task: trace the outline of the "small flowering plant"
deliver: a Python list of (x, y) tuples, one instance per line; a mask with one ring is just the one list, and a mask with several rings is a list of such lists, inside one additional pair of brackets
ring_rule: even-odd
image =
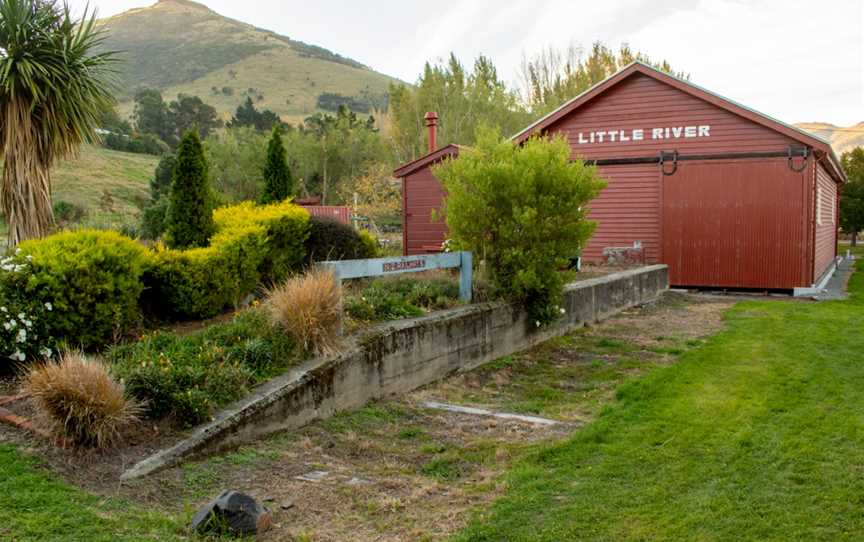
[(0, 364), (5, 361), (22, 362), (54, 356), (55, 351), (53, 342), (48, 335), (46, 323), (53, 309), (52, 303), (33, 299), (26, 294), (26, 287), (30, 271), (29, 256), (22, 255), (19, 250), (10, 256), (0, 257)]

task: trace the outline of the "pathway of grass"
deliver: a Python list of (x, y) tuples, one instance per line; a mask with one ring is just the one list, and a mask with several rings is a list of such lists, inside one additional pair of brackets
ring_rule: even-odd
[(814, 304), (790, 302), (745, 302), (728, 311), (726, 329), (702, 346), (683, 355), (679, 363), (621, 386), (615, 402), (598, 419), (565, 442), (537, 452), (509, 473), (507, 494), (457, 538), (464, 541), (665, 540), (860, 540), (864, 527), (864, 276), (860, 271), (851, 280), (849, 301)]
[(183, 536), (182, 526), (174, 520), (158, 514), (130, 508), (122, 502), (94, 497), (58, 481), (46, 473), (39, 470), (33, 460), (26, 459), (12, 446), (0, 444), (0, 540), (27, 541), (167, 541), (188, 539)]

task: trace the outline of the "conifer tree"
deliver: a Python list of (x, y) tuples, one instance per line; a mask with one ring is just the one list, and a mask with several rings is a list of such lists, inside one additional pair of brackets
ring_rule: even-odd
[(265, 182), (263, 194), (260, 199), (262, 203), (268, 203), (281, 202), (290, 196), (293, 191), (293, 179), (287, 161), (286, 151), (283, 144), (280, 126), (273, 127), (271, 138), (268, 145), (268, 152), (263, 174)]
[(183, 137), (177, 150), (176, 163), (172, 178), (170, 201), (166, 225), (166, 241), (170, 247), (181, 249), (206, 246), (215, 231), (215, 225), (213, 219), (213, 201), (209, 183), (208, 168), (198, 130), (194, 129), (188, 131)]

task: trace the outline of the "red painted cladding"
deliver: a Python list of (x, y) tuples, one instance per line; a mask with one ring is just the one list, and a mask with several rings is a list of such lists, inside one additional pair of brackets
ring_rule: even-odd
[(809, 284), (807, 208), (808, 175), (790, 170), (785, 159), (766, 160), (707, 161), (682, 163), (675, 175), (665, 177), (663, 183), (663, 262), (670, 266), (670, 285), (750, 288), (791, 289)]
[[(655, 155), (662, 151), (677, 151), (681, 154), (695, 154), (764, 151), (784, 151), (791, 145), (801, 145), (779, 133), (757, 124), (638, 72), (550, 127), (548, 132), (565, 134), (573, 150), (573, 156), (591, 159), (636, 157)], [(615, 142), (580, 144), (578, 134), (582, 131), (584, 138), (592, 131), (623, 130), (629, 136), (635, 128), (645, 132), (643, 141)], [(710, 126), (710, 137), (699, 137), (655, 140), (651, 138), (653, 128), (700, 126)]]
[(431, 166), (426, 166), (404, 177), (403, 184), (404, 211), (403, 226), (404, 254), (409, 255), (440, 252), (442, 244), (446, 237), (446, 225), (442, 217), (435, 221), (435, 215), (440, 209), (445, 195), (442, 184), (432, 175)]
[(341, 206), (303, 206), (310, 214), (312, 216), (318, 217), (331, 218), (350, 225), (352, 221), (352, 213), (349, 207)]
[[(829, 267), (836, 253), (837, 191), (844, 176), (835, 155), (826, 143), (703, 90), (637, 63), (623, 70), (526, 129), (513, 139), (517, 143), (536, 133), (564, 135), (571, 147), (573, 157), (600, 161), (655, 157), (664, 152), (692, 158), (678, 162), (675, 172), (665, 176), (659, 164), (632, 163), (599, 166), (608, 185), (589, 205), (589, 218), (597, 222), (596, 230), (582, 254), (586, 261), (601, 262), (605, 247), (628, 247), (641, 241), (648, 263), (660, 262), (670, 265), (670, 282), (678, 286), (775, 289), (807, 288)], [(447, 233), (444, 224), (431, 221), (432, 210), (439, 208), (445, 193), (428, 168), (446, 154), (458, 155), (458, 149), (439, 150), (396, 171), (405, 182), (405, 248), (407, 255), (437, 250)], [(811, 153), (803, 171), (794, 171), (784, 153), (804, 147)], [(774, 156), (730, 156), (765, 152)], [(799, 169), (803, 162), (798, 156), (790, 162)], [(666, 163), (666, 172), (672, 172), (676, 164)]]
[(583, 252), (583, 258), (589, 262), (602, 262), (604, 249), (608, 247), (630, 247), (637, 241), (642, 243), (646, 256), (646, 263), (655, 263), (660, 261), (661, 252), (660, 191), (660, 171), (656, 164), (626, 165), (608, 166), (600, 168), (601, 174), (608, 184), (598, 197), (589, 203), (589, 218), (597, 223), (597, 227)]
[(813, 274), (814, 280), (818, 280), (831, 264), (836, 256), (838, 219), (837, 200), (837, 185), (830, 177), (821, 164), (815, 167), (816, 173), (815, 226), (815, 252)]

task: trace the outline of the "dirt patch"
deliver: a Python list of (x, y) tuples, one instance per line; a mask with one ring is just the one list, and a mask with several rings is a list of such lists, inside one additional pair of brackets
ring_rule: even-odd
[[(188, 514), (224, 489), (242, 490), (262, 500), (274, 514), (275, 526), (262, 540), (349, 541), (418, 541), (443, 539), (463, 527), (477, 510), (489, 505), (503, 490), (502, 474), (525, 454), (571, 435), (613, 400), (616, 386), (653, 368), (672, 363), (683, 353), (697, 346), (722, 327), (722, 314), (733, 302), (670, 292), (656, 303), (628, 310), (604, 323), (552, 340), (530, 351), (503, 358), (481, 368), (400, 397), (379, 403), (203, 461), (189, 464), (122, 485), (117, 482), (121, 469), (174, 437), (154, 428), (142, 433), (142, 442), (119, 453), (92, 458), (80, 457), (38, 443), (10, 429), (0, 427), (0, 440), (11, 440), (46, 458), (47, 465), (70, 481), (102, 495), (126, 497), (145, 505)], [(424, 408), (427, 400), (551, 418), (561, 423), (550, 426)]]
[[(4, 424), (0, 423), (0, 444), (13, 444), (23, 451), (41, 459), (42, 465), (72, 483), (95, 493), (107, 495), (116, 494), (120, 476), (127, 468), (163, 448), (181, 440), (187, 434), (167, 422), (161, 423), (141, 422), (127, 429), (122, 436), (120, 445), (116, 448), (100, 451), (65, 449), (57, 446), (51, 439)], [(2, 406), (8, 410), (39, 425), (39, 418), (34, 406), (29, 398), (15, 400)], [(0, 378), (0, 398), (16, 394), (21, 387), (14, 377)]]

